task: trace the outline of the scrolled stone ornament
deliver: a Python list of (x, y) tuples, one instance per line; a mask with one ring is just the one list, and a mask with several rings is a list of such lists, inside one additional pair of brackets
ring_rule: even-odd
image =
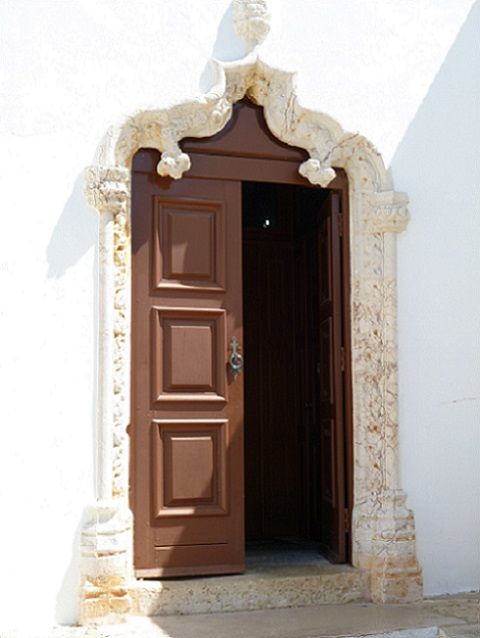
[(336, 174), (334, 169), (330, 166), (325, 166), (319, 159), (311, 158), (310, 159), (302, 163), (299, 168), (299, 173), (313, 184), (319, 185), (324, 188), (335, 178)]
[(264, 41), (270, 30), (270, 15), (266, 0), (233, 0), (232, 5), (235, 30), (247, 43), (254, 46), (260, 44)]
[(174, 179), (180, 179), (185, 172), (189, 170), (191, 166), (191, 162), (188, 154), (184, 153), (179, 149), (176, 153), (163, 152), (160, 161), (157, 166), (157, 172), (160, 176), (164, 177), (168, 176)]

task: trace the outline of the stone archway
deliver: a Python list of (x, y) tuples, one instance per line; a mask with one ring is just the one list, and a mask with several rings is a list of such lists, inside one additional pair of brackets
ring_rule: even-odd
[(179, 179), (189, 169), (191, 161), (178, 144), (183, 137), (209, 137), (222, 129), (231, 116), (233, 104), (245, 96), (263, 107), (268, 128), (282, 142), (306, 149), (310, 158), (299, 166), (299, 173), (312, 183), (326, 187), (335, 175), (335, 168), (344, 168), (350, 183), (351, 313), (354, 453), (354, 504), (352, 526), (352, 564), (369, 572), (371, 599), (380, 603), (418, 601), (422, 595), (421, 570), (416, 558), (414, 520), (399, 483), (398, 446), (396, 303), (396, 233), (405, 230), (409, 217), (407, 195), (395, 192), (380, 155), (362, 135), (346, 133), (337, 122), (325, 114), (303, 108), (297, 99), (294, 74), (270, 67), (261, 60), (258, 46), (269, 30), (268, 12), (264, 1), (233, 0), (237, 31), (250, 43), (251, 52), (242, 60), (225, 64), (213, 60), (217, 80), (210, 93), (167, 109), (142, 111), (109, 130), (100, 147), (95, 165), (86, 170), (86, 193), (88, 201), (100, 213), (99, 260), (100, 273), (98, 390), (97, 397), (97, 502), (91, 509), (91, 519), (83, 530), (81, 544), (81, 622), (108, 622), (131, 611), (130, 585), (133, 581), (132, 548), (133, 536), (131, 514), (128, 508), (129, 459), (127, 428), (130, 417), (129, 395), (130, 373), (130, 169), (133, 156), (139, 148), (155, 148), (162, 152), (157, 173)]

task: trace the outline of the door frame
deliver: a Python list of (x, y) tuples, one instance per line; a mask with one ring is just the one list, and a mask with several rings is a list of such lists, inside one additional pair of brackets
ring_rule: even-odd
[[(296, 185), (313, 188), (298, 172), (298, 162), (306, 159), (304, 151), (282, 144), (273, 138), (267, 128), (260, 109), (256, 107), (255, 117), (245, 120), (233, 118), (226, 128), (244, 141), (248, 148), (239, 150), (225, 135), (225, 128), (219, 135), (207, 140), (185, 140), (184, 147), (188, 152), (193, 165), (187, 176), (199, 179), (232, 180), (243, 182), (252, 182)], [(340, 533), (345, 534), (346, 562), (350, 562), (352, 557), (351, 536), (351, 517), (353, 506), (353, 449), (350, 308), (350, 284), (349, 277), (350, 267), (348, 179), (344, 169), (337, 169), (335, 178), (326, 187), (339, 193), (341, 210), (340, 221), (340, 236), (342, 243), (341, 268), (341, 328), (343, 335), (343, 373), (342, 392), (344, 408), (343, 423), (343, 476), (338, 488), (345, 492)], [(136, 154), (134, 172), (154, 176), (159, 157), (158, 152), (145, 150)], [(261, 131), (272, 139), (272, 146), (259, 148), (258, 137)], [(129, 488), (130, 496), (128, 501), (135, 516), (135, 490), (130, 482)], [(154, 575), (159, 570), (140, 570), (134, 565), (136, 576)], [(135, 475), (135, 454), (131, 454), (130, 477)], [(135, 429), (131, 430), (130, 451), (135, 444)], [(252, 110), (253, 104), (245, 103), (246, 110)]]
[(345, 132), (336, 121), (321, 112), (302, 107), (297, 97), (294, 74), (267, 66), (255, 48), (247, 58), (226, 64), (215, 62), (217, 81), (211, 93), (168, 108), (140, 111), (109, 130), (99, 148), (95, 164), (86, 170), (86, 194), (88, 202), (99, 212), (99, 325), (98, 348), (96, 501), (81, 532), (81, 622), (85, 623), (125, 615), (133, 606), (132, 519), (128, 504), (129, 467), (128, 428), (130, 417), (130, 175), (132, 159), (138, 148), (155, 148), (162, 153), (156, 172), (178, 179), (190, 168), (190, 159), (177, 142), (187, 137), (208, 138), (224, 128), (231, 116), (233, 104), (245, 96), (263, 107), (265, 119), (272, 134), (284, 143), (305, 149), (309, 158), (298, 166), (299, 174), (312, 183), (327, 187), (338, 169), (344, 169), (349, 183), (350, 239), (350, 315), (353, 434), (354, 502), (351, 528), (353, 565), (368, 571), (372, 601), (385, 603), (419, 601), (422, 596), (422, 572), (416, 557), (414, 514), (408, 509), (399, 478), (396, 298), (396, 235), (406, 228), (409, 218), (407, 195), (393, 190), (392, 181), (379, 153), (362, 135)]

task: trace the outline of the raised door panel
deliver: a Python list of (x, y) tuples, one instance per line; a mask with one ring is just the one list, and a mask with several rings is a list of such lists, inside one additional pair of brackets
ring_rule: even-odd
[(153, 286), (157, 289), (203, 290), (207, 292), (225, 290), (225, 243), (224, 204), (220, 202), (191, 199), (179, 201), (158, 196), (155, 199), (155, 210), (153, 236)]
[(228, 500), (226, 479), (228, 471), (227, 451), (228, 443), (228, 422), (223, 420), (170, 420), (153, 422), (153, 456), (152, 491), (154, 495), (156, 517), (167, 516), (226, 515)]
[(211, 309), (152, 307), (153, 356), (152, 361), (152, 383), (154, 403), (169, 402), (226, 401), (226, 312), (222, 309)]

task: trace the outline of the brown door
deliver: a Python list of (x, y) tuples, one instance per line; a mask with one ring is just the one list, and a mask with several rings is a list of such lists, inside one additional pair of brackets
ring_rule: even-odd
[(233, 375), (228, 365), (233, 338), (242, 346), (241, 218), (241, 185), (239, 181), (187, 178), (177, 181), (157, 177), (134, 167), (132, 189), (133, 298), (132, 303), (132, 498), (135, 515), (135, 568), (139, 576), (170, 576), (242, 572), (244, 568), (243, 442), (243, 375)]
[(318, 397), (317, 401), (318, 417), (318, 433), (315, 437), (318, 457), (317, 468), (317, 496), (319, 508), (316, 524), (317, 530), (317, 537), (326, 556), (334, 562), (344, 562), (346, 558), (346, 540), (345, 535), (346, 509), (345, 488), (344, 381), (343, 376), (344, 360), (344, 351), (342, 331), (342, 269), (341, 234), (341, 195), (331, 190), (324, 203), (320, 213), (318, 231), (319, 287), (318, 358), (317, 368), (318, 382)]

